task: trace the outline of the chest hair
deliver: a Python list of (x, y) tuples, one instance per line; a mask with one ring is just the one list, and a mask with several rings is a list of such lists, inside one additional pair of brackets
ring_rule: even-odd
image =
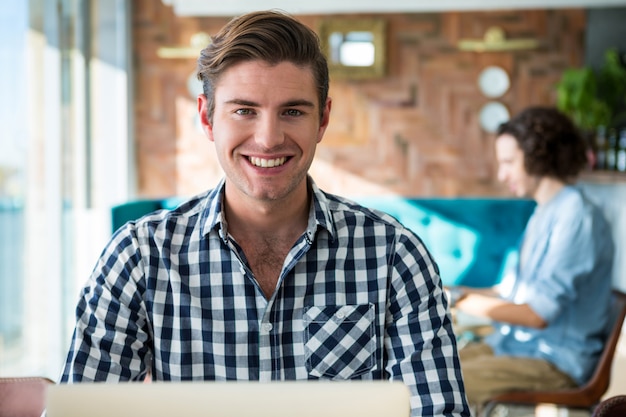
[(242, 246), (250, 267), (257, 281), (267, 298), (270, 298), (274, 291), (286, 257), (292, 246), (292, 242), (276, 238), (270, 238), (264, 237), (253, 241), (248, 241)]

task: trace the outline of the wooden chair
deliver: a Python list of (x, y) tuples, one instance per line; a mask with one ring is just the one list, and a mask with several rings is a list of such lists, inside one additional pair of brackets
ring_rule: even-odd
[(498, 414), (494, 411), (500, 405), (530, 405), (549, 404), (568, 409), (584, 409), (591, 412), (598, 404), (609, 387), (613, 359), (614, 355), (626, 314), (626, 294), (613, 289), (612, 300), (613, 325), (607, 339), (602, 353), (592, 377), (583, 385), (572, 389), (548, 391), (514, 391), (500, 394), (491, 399), (484, 407), (482, 415), (487, 416)]
[(51, 380), (43, 377), (24, 377), (22, 378), (0, 378), (0, 417), (40, 417), (45, 409), (45, 400), (46, 390), (49, 385), (55, 383)]

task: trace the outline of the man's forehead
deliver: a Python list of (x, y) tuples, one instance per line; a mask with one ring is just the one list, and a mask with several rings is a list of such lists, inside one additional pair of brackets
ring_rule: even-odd
[(287, 61), (276, 64), (272, 64), (260, 61), (246, 61), (235, 64), (224, 71), (215, 85), (215, 97), (218, 102), (230, 102), (245, 101), (259, 103), (268, 101), (304, 105), (311, 103), (316, 106), (319, 98), (312, 70), (307, 67), (299, 66)]

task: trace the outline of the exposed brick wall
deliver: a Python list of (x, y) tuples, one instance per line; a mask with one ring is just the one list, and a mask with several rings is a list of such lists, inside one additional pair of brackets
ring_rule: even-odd
[[(499, 100), (514, 114), (529, 105), (552, 105), (555, 101), (554, 86), (565, 67), (581, 65), (584, 55), (585, 11), (581, 10), (518, 10), (512, 11), (381, 15), (388, 21), (387, 76), (378, 80), (355, 81), (330, 80), (333, 105), (330, 126), (318, 150), (311, 172), (317, 183), (326, 190), (346, 195), (395, 194), (414, 196), (470, 196), (507, 194), (494, 180), (493, 137), (480, 129), (478, 118), (480, 107), (489, 100), (478, 90), (477, 77), (487, 65), (499, 65), (510, 74), (512, 87)], [(213, 148), (196, 126), (196, 102), (187, 91), (187, 80), (195, 68), (195, 59), (162, 59), (156, 53), (159, 46), (187, 45), (192, 34), (201, 30), (213, 34), (229, 19), (225, 18), (179, 18), (158, 0), (134, 0), (133, 32), (134, 38), (136, 142), (139, 179), (138, 189), (141, 196), (189, 195), (212, 187), (222, 175)], [(491, 25), (503, 28), (508, 38), (534, 38), (542, 45), (534, 50), (481, 53), (460, 51), (457, 42), (465, 38), (481, 38)], [(315, 29), (324, 16), (300, 16), (304, 22)]]

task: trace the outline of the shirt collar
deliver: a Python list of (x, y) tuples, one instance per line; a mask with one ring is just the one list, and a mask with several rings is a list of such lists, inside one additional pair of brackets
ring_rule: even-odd
[(318, 188), (312, 178), (308, 175), (308, 185), (313, 197), (310, 211), (308, 225), (306, 233), (308, 238), (312, 241), (317, 231), (321, 228), (326, 230), (329, 234), (330, 240), (334, 240), (336, 235), (335, 226), (328, 198), (326, 194)]
[[(321, 228), (327, 230), (330, 236), (331, 240), (335, 238), (335, 229), (327, 195), (319, 189), (312, 178), (309, 175), (307, 178), (308, 188), (312, 196), (312, 203), (310, 208), (307, 228), (305, 233), (308, 241), (313, 241), (317, 232)], [(225, 191), (225, 180), (223, 177), (216, 187), (207, 193), (202, 214), (201, 222), (202, 226), (202, 235), (204, 236), (214, 229), (219, 233), (221, 239), (226, 243), (228, 234), (227, 222), (225, 217), (223, 200)]]

